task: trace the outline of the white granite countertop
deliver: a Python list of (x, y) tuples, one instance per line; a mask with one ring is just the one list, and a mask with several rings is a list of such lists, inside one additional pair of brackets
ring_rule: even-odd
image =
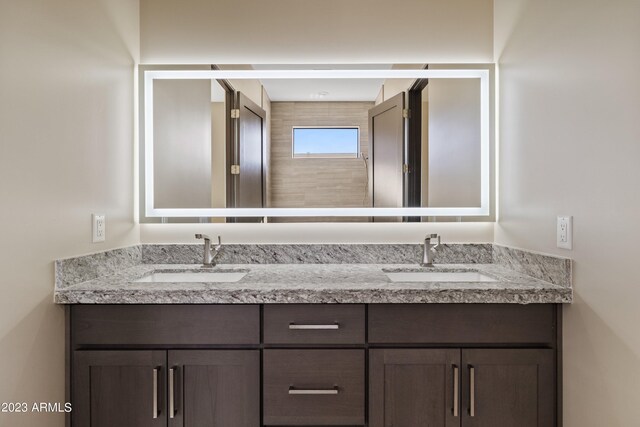
[[(498, 264), (444, 264), (431, 268), (423, 268), (416, 264), (224, 264), (211, 269), (202, 269), (199, 265), (181, 264), (140, 264), (112, 274), (61, 288), (55, 288), (54, 297), (57, 304), (232, 304), (307, 303), (516, 303), (520, 304), (539, 303), (572, 303), (572, 288), (557, 285), (516, 272)], [(247, 271), (246, 275), (238, 282), (198, 283), (174, 283), (140, 282), (135, 281), (156, 271), (179, 272), (187, 270), (214, 272)], [(383, 270), (456, 272), (465, 271), (476, 271), (495, 279), (495, 282), (392, 282)]]

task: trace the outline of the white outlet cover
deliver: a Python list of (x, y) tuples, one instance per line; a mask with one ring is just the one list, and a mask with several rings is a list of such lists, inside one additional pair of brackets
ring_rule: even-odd
[(92, 242), (95, 243), (104, 242), (106, 238), (106, 216), (103, 214), (92, 214)]
[(563, 249), (572, 250), (573, 230), (573, 216), (557, 216), (557, 247)]

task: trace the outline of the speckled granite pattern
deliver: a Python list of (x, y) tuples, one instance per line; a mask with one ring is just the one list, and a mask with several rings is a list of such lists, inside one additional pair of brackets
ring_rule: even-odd
[(560, 286), (571, 287), (572, 281), (572, 262), (570, 259), (551, 256), (522, 250), (499, 245), (494, 245), (493, 250), (493, 262), (507, 268)]
[(494, 278), (496, 282), (393, 282), (383, 273), (383, 268), (400, 269), (404, 268), (419, 269), (418, 265), (396, 264), (277, 264), (265, 265), (253, 264), (227, 265), (210, 269), (200, 269), (208, 272), (231, 269), (250, 270), (240, 281), (233, 283), (143, 283), (134, 281), (159, 270), (198, 270), (198, 266), (173, 264), (155, 265), (141, 264), (108, 276), (98, 278), (64, 288), (55, 290), (55, 302), (61, 304), (163, 304), (232, 303), (244, 304), (261, 303), (516, 303), (520, 304), (539, 303), (568, 303), (572, 301), (572, 289), (536, 279), (496, 264), (450, 265), (424, 271), (477, 271)]
[(62, 288), (97, 278), (103, 276), (110, 275), (139, 264), (142, 262), (142, 249), (141, 244), (129, 247), (111, 250), (79, 257), (64, 259), (55, 261), (55, 282), (56, 288)]
[[(414, 264), (422, 259), (422, 246), (415, 244), (320, 244), (294, 245), (290, 244), (278, 245), (271, 244), (263, 245), (243, 245), (231, 244), (224, 245), (222, 253), (217, 260), (218, 264), (369, 264), (378, 263), (401, 264)], [(143, 264), (190, 264), (202, 262), (203, 244), (170, 244), (168, 245), (143, 245)], [(441, 244), (435, 255), (435, 263), (444, 264), (460, 263), (467, 264), (484, 264), (492, 262), (492, 244)]]

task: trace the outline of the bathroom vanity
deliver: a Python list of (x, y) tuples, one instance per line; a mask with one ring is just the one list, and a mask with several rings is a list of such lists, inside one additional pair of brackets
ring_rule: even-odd
[(88, 426), (236, 426), (285, 425), (308, 426), (332, 425), (377, 426), (554, 426), (559, 403), (560, 353), (561, 326), (557, 304), (335, 304), (329, 305), (271, 304), (265, 305), (79, 305), (70, 306), (70, 335), (73, 354), (72, 377), (73, 425)]
[[(428, 269), (412, 264), (226, 264), (204, 270), (193, 264), (166, 264), (155, 255), (145, 263), (115, 267), (130, 255), (91, 261), (66, 260), (58, 263), (56, 302), (67, 304), (68, 394), (74, 408), (67, 422), (74, 426), (324, 426), (545, 426), (561, 426), (561, 304), (571, 302), (571, 288), (524, 274), (522, 268), (499, 261), (504, 253), (491, 247), (495, 262), (480, 264), (445, 264)], [(553, 281), (561, 281), (571, 263), (561, 259), (536, 261), (533, 254), (526, 263)], [(85, 280), (93, 262), (113, 265), (111, 273)], [(242, 261), (242, 256), (235, 252), (233, 260)]]

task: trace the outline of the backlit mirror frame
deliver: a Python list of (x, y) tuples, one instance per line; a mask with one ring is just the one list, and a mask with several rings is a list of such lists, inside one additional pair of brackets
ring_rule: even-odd
[[(171, 217), (194, 218), (219, 217), (314, 217), (320, 216), (335, 217), (395, 217), (404, 216), (425, 217), (429, 216), (448, 217), (490, 216), (490, 97), (490, 75), (488, 69), (452, 69), (398, 70), (389, 70), (148, 70), (144, 71), (144, 140), (140, 142), (144, 145), (145, 213), (146, 217), (164, 218)], [(479, 79), (481, 95), (480, 100), (480, 125), (481, 161), (480, 180), (481, 202), (479, 207), (436, 207), (366, 208), (154, 208), (154, 142), (153, 117), (154, 81), (164, 79), (216, 80), (249, 79), (360, 79), (363, 78), (380, 79)]]

